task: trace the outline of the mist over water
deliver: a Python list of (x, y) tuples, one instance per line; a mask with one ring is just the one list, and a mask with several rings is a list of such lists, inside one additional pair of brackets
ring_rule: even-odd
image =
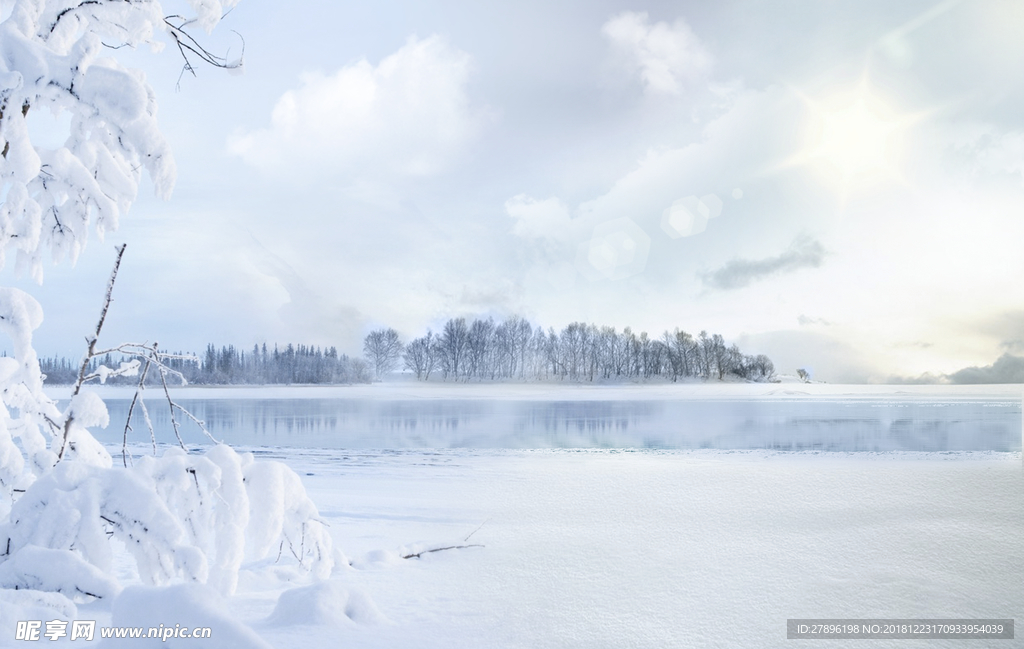
[[(756, 449), (846, 451), (1016, 451), (1021, 449), (1021, 404), (1019, 398), (951, 399), (927, 396), (892, 398), (856, 398), (671, 400), (543, 401), (500, 399), (365, 400), (337, 398), (255, 398), (183, 399), (179, 403), (204, 422), (214, 437), (234, 445), (340, 449), (469, 448), (559, 448)], [(167, 404), (154, 396), (146, 400), (158, 443), (172, 443), (175, 439)], [(112, 424), (96, 434), (106, 444), (121, 442), (129, 399), (106, 399)], [(186, 444), (210, 443), (195, 424), (179, 416), (180, 432)], [(128, 440), (135, 442), (148, 442), (150, 433), (137, 407)]]

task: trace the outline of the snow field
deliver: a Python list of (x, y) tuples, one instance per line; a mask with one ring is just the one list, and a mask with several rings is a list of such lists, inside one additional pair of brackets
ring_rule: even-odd
[[(1019, 454), (863, 454), (567, 451), (318, 453), (282, 451), (282, 458), (300, 473), (334, 540), (354, 564), (333, 574), (340, 609), (353, 597), (376, 610), (360, 621), (292, 613), (270, 593), (290, 585), (264, 577), (247, 588), (244, 573), (231, 608), (273, 646), (282, 648), (343, 641), (349, 647), (784, 647), (786, 618), (1024, 617), (1024, 510), (1020, 506), (1024, 480)], [(398, 554), (464, 542), (486, 545), (401, 559)], [(873, 647), (903, 646), (897, 641), (879, 640)], [(933, 641), (929, 646), (958, 646), (955, 641)]]
[[(1020, 453), (785, 453), (768, 451), (482, 450), (337, 451), (251, 448), (258, 462), (282, 461), (298, 473), (333, 542), (335, 569), (322, 583), (284, 553), (242, 563), (234, 596), (224, 597), (212, 586), (181, 583), (156, 588), (144, 586), (126, 548), (114, 539), (110, 571), (125, 588), (112, 598), (74, 603), (60, 595), (29, 590), (0, 590), (0, 646), (15, 646), (13, 610), (40, 619), (95, 619), (98, 625), (212, 627), (211, 639), (103, 640), (98, 646), (307, 648), (312, 645), (364, 648), (505, 647), (784, 647), (786, 618), (1024, 618), (1023, 468)], [(900, 648), (906, 642), (877, 640), (871, 646)], [(961, 647), (960, 641), (931, 641), (928, 647)], [(425, 550), (456, 545), (481, 546), (430, 552)]]

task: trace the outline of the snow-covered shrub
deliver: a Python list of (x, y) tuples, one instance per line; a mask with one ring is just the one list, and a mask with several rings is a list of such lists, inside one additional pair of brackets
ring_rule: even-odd
[(261, 559), (275, 551), (279, 554), (285, 549), (320, 578), (328, 577), (333, 566), (333, 557), (331, 540), (322, 523), (317, 520), (318, 514), (315, 506), (306, 494), (299, 478), (290, 468), (279, 462), (251, 462), (245, 468), (245, 476), (251, 504), (246, 552), (248, 557), (255, 560)]
[[(176, 581), (206, 583), (220, 593), (233, 593), (247, 550), (256, 560), (272, 553), (294, 559), (316, 576), (329, 575), (334, 555), (331, 542), (297, 476), (281, 464), (255, 462), (219, 445), (198, 456), (175, 450), (119, 468), (87, 429), (107, 422), (107, 410), (97, 395), (75, 388), (70, 404), (62, 412), (45, 394), (31, 336), (42, 320), (42, 308), (29, 294), (15, 288), (0, 288), (0, 332), (10, 338), (12, 356), (0, 358), (0, 603), (68, 612), (77, 600), (112, 597), (123, 589), (112, 573), (118, 540), (134, 559), (139, 579), (155, 588)], [(114, 230), (135, 199), (144, 168), (160, 196), (170, 195), (176, 166), (156, 123), (156, 97), (140, 72), (124, 68), (114, 57), (121, 47), (162, 46), (155, 34), (165, 32), (178, 44), (191, 24), (210, 31), (238, 0), (189, 0), (195, 19), (167, 17), (159, 0), (0, 0), (0, 268), (9, 250), (16, 255), (16, 267), (42, 282), (42, 260), (47, 252), (56, 260), (78, 257), (93, 227), (99, 235)], [(32, 143), (27, 118), (36, 111), (71, 115), (66, 140), (54, 149)], [(99, 370), (96, 379), (139, 372), (139, 363)], [(222, 67), (236, 67), (193, 48), (180, 50)], [(94, 335), (87, 338), (92, 355), (106, 312), (106, 305)], [(12, 596), (2, 589), (24, 589), (32, 595)]]
[[(0, 422), (4, 518), (0, 520), (0, 587), (56, 591), (72, 599), (115, 595), (120, 586), (109, 577), (112, 565), (111, 537), (121, 541), (135, 560), (139, 578), (150, 585), (162, 585), (177, 579), (210, 584), (224, 594), (233, 593), (245, 555), (255, 561), (273, 554), (290, 556), (317, 577), (329, 576), (334, 563), (331, 540), (295, 472), (277, 462), (255, 462), (250, 454), (241, 456), (225, 445), (216, 445), (200, 456), (172, 448), (159, 457), (141, 457), (133, 466), (115, 469), (109, 455), (82, 424), (101, 424), (107, 417), (105, 406), (95, 394), (81, 391), (62, 414), (39, 394), (31, 395), (23, 381), (8, 391), (21, 396), (19, 417), (4, 409)], [(69, 447), (74, 450), (58, 461), (53, 449), (61, 443), (62, 422), (73, 412), (76, 418)], [(17, 431), (19, 440), (30, 430), (25, 449), (36, 447), (34, 456), (44, 461), (26, 463), (11, 431)], [(50, 443), (40, 445), (41, 429), (50, 430)], [(41, 417), (35, 410), (53, 410)], [(43, 426), (48, 418), (57, 425)]]

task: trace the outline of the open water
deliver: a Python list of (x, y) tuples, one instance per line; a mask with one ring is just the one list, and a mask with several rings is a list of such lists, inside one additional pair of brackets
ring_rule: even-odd
[[(851, 451), (1017, 451), (1021, 449), (1021, 400), (1009, 398), (946, 398), (931, 396), (901, 396), (886, 398), (846, 398), (842, 397), (579, 401), (535, 401), (516, 399), (365, 400), (338, 398), (249, 398), (185, 399), (179, 402), (203, 422), (215, 438), (233, 445), (341, 449), (466, 448), (574, 448), (753, 449)], [(154, 394), (146, 399), (158, 443), (175, 441), (167, 403)], [(129, 399), (106, 399), (112, 424), (96, 433), (105, 444), (121, 442)], [(197, 426), (179, 414), (180, 434), (187, 444), (210, 443)], [(137, 407), (128, 440), (145, 443), (151, 436)]]

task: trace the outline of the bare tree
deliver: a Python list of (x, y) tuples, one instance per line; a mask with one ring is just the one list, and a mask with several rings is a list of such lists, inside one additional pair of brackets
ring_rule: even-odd
[(753, 358), (752, 365), (762, 380), (770, 380), (774, 377), (775, 369), (773, 364), (769, 357), (763, 354), (759, 354)]
[(676, 328), (671, 339), (671, 346), (678, 360), (679, 366), (679, 374), (683, 376), (692, 376), (698, 373), (697, 366), (697, 353), (695, 341), (689, 333)]
[(405, 367), (415, 372), (417, 379), (429, 380), (430, 373), (437, 368), (439, 352), (438, 339), (429, 329), (426, 336), (414, 340), (406, 346), (404, 357)]
[(705, 379), (709, 379), (713, 372), (713, 341), (708, 335), (706, 331), (702, 330), (698, 335), (698, 346), (699, 374)]
[(447, 322), (442, 336), (428, 335), (409, 344), (405, 357), (406, 367), (425, 380), (436, 367), (456, 379), (545, 379), (556, 378), (577, 382), (622, 377), (647, 381), (663, 377), (676, 381), (681, 376), (699, 376), (706, 380), (722, 380), (730, 374), (753, 380), (767, 380), (775, 370), (767, 357), (744, 356), (736, 345), (727, 346), (723, 336), (702, 331), (696, 339), (677, 327), (672, 334), (666, 331), (657, 340), (644, 332), (636, 333), (627, 326), (620, 334), (612, 327), (576, 322), (570, 323), (559, 332), (534, 327), (523, 318), (512, 316), (495, 325), (491, 318), (474, 320), (467, 326), (465, 318), (452, 319)]
[(743, 355), (735, 343), (727, 348), (724, 358), (727, 368), (727, 372), (745, 378), (749, 376), (751, 372), (751, 368), (748, 362), (748, 358)]
[(624, 371), (627, 376), (635, 377), (640, 375), (641, 365), (641, 345), (640, 340), (633, 332), (630, 327), (626, 327), (623, 332)]
[(404, 349), (396, 330), (389, 328), (372, 331), (364, 340), (364, 354), (374, 370), (375, 375), (378, 380), (396, 368)]
[(573, 322), (563, 329), (559, 338), (559, 357), (563, 376), (575, 381), (579, 378), (580, 370), (583, 365), (586, 334), (586, 325), (581, 322)]
[(543, 379), (549, 376), (551, 368), (549, 361), (549, 336), (539, 325), (534, 331), (529, 344), (529, 356), (531, 360), (532, 374), (538, 379)]
[(530, 343), (533, 333), (533, 326), (526, 320), (521, 318), (515, 317), (514, 328), (514, 338), (520, 374), (520, 378), (525, 378), (527, 359), (529, 352)]
[(468, 328), (464, 318), (447, 320), (440, 338), (441, 361), (442, 367), (446, 376), (450, 375), (457, 380), (465, 370), (465, 357), (467, 352), (468, 338)]
[(650, 378), (657, 370), (655, 363), (654, 341), (649, 338), (648, 334), (644, 331), (640, 335), (638, 339), (639, 343), (640, 365), (640, 375), (644, 378)]
[[(530, 324), (518, 316), (511, 316), (496, 327), (494, 331), (494, 352), (498, 375), (507, 378), (513, 378), (517, 372), (522, 372), (523, 357), (529, 338)], [(524, 339), (522, 327), (523, 323), (528, 328)]]
[(560, 346), (560, 338), (550, 326), (546, 335), (540, 345), (545, 361), (545, 378), (547, 375), (558, 376), (564, 376), (565, 374), (562, 362), (563, 355)]
[(469, 329), (466, 341), (468, 366), (466, 376), (474, 376), (478, 378), (482, 378), (489, 373), (490, 357), (493, 347), (493, 338), (495, 326), (492, 319), (483, 320), (475, 319)]
[(719, 334), (714, 334), (711, 339), (711, 344), (710, 351), (713, 361), (714, 371), (717, 373), (719, 381), (723, 379), (725, 375), (729, 370), (729, 364), (728, 349), (725, 345), (724, 338)]

